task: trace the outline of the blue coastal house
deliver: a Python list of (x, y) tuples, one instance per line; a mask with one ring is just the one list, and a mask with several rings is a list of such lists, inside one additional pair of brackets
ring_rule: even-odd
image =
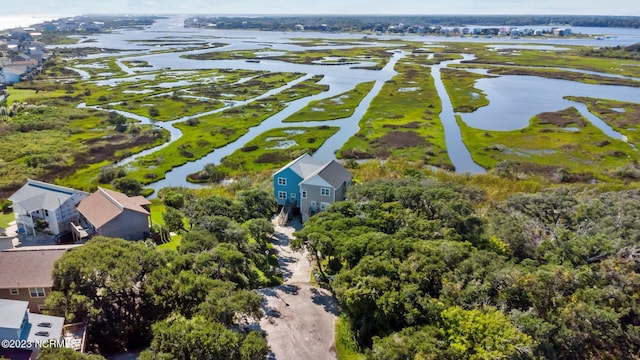
[(338, 201), (344, 200), (347, 188), (351, 182), (351, 174), (340, 164), (335, 160), (325, 163), (313, 158), (310, 154), (305, 154), (294, 160), (273, 174), (274, 190), (274, 195), (279, 205), (285, 207), (289, 213), (300, 212), (303, 222), (316, 212), (325, 209), (328, 204)]

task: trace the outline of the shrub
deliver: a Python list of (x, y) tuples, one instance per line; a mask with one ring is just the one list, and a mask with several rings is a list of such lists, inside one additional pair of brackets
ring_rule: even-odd
[(160, 114), (159, 110), (156, 108), (149, 108), (148, 111), (149, 116), (154, 117), (158, 117)]
[(105, 184), (110, 183), (114, 180), (126, 176), (126, 172), (124, 168), (118, 167), (108, 166), (110, 167), (103, 167), (98, 175), (98, 183)]
[(257, 163), (269, 163), (276, 164), (285, 162), (291, 159), (284, 153), (278, 152), (273, 152), (271, 153), (264, 153), (259, 156), (255, 161)]
[(245, 152), (249, 152), (257, 150), (260, 147), (257, 145), (249, 145), (251, 146), (246, 146), (242, 148), (241, 147), (241, 151)]
[(186, 121), (187, 125), (192, 126), (198, 125), (200, 122), (198, 118), (190, 118)]

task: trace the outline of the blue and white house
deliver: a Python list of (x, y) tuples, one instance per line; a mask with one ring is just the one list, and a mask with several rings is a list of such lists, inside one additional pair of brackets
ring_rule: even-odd
[(280, 169), (273, 175), (274, 187), (274, 195), (279, 205), (289, 207), (292, 211), (299, 210), (302, 216), (302, 222), (306, 221), (309, 217), (317, 212), (325, 209), (331, 203), (345, 199), (347, 189), (351, 182), (351, 175), (341, 164), (334, 160), (324, 163), (314, 158), (310, 154), (305, 154), (294, 160)]

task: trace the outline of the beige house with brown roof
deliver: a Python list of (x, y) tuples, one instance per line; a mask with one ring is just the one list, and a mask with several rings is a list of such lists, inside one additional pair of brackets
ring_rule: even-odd
[(52, 272), (56, 261), (68, 250), (79, 245), (68, 245), (64, 246), (32, 246), (0, 251), (0, 299), (27, 301), (30, 313), (41, 313), (44, 308), (45, 299), (51, 291), (53, 284)]
[(141, 240), (149, 237), (150, 227), (150, 202), (145, 198), (141, 196), (131, 197), (119, 192), (101, 188), (97, 188), (99, 190), (85, 198), (78, 204), (77, 209), (81, 216), (88, 224), (88, 234), (109, 237), (122, 238), (128, 240)]

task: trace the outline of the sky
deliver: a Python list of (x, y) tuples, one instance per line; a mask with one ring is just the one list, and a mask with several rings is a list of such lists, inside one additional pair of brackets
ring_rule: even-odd
[(378, 15), (405, 14), (423, 15), (434, 14), (481, 14), (485, 15), (500, 14), (606, 15), (621, 15), (640, 16), (640, 0), (634, 0), (99, 0), (54, 0), (34, 1), (0, 0), (0, 13), (4, 16), (35, 16), (58, 17), (100, 13), (109, 14), (205, 14), (217, 15), (248, 14), (264, 15), (273, 14), (370, 14)]

